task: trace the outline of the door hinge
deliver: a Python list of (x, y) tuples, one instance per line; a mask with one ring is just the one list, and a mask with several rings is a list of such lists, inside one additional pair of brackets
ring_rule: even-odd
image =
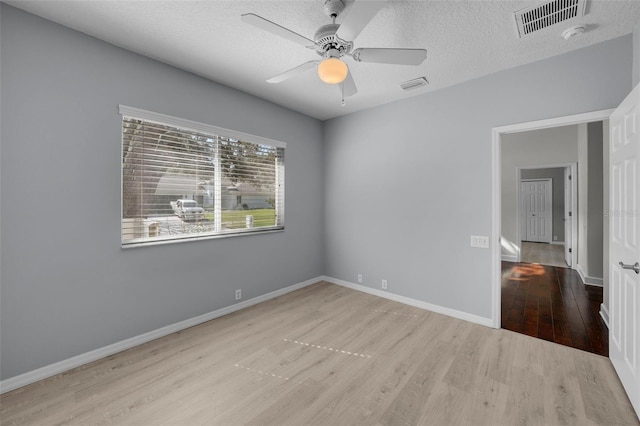
[(569, 253), (572, 253), (572, 248), (569, 248)]
[(572, 178), (571, 174), (570, 176), (569, 174), (568, 179), (571, 180)]
[(572, 217), (572, 212), (569, 212), (568, 216), (569, 214), (569, 217)]

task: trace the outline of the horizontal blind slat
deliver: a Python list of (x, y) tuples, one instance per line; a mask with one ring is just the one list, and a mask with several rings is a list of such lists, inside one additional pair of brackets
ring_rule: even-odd
[[(284, 205), (284, 148), (238, 140), (222, 135), (207, 134), (157, 123), (123, 117), (123, 206), (122, 237), (123, 245), (179, 239), (189, 239), (273, 229), (283, 229)], [(198, 208), (190, 217), (175, 209), (177, 201), (183, 197), (197, 200)]]

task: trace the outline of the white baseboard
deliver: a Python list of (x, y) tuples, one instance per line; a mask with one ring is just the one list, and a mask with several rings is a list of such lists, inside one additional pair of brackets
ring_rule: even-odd
[(599, 310), (600, 315), (605, 323), (605, 324), (609, 329), (609, 313), (607, 307), (602, 303), (600, 306), (600, 312)]
[(604, 287), (602, 278), (591, 277), (587, 276), (586, 278), (585, 276), (585, 284), (588, 285), (599, 287)]
[(585, 285), (590, 285), (599, 287), (603, 287), (603, 279), (601, 278), (587, 276), (584, 271), (579, 264), (577, 264), (575, 269), (578, 273), (580, 277)]
[(0, 381), (0, 394), (16, 389), (69, 370), (142, 344), (188, 328), (243, 309), (305, 287), (323, 280), (325, 277), (317, 277), (254, 298), (195, 317), (117, 342), (113, 344), (51, 364), (23, 374)]
[(564, 241), (553, 241), (549, 244), (556, 245), (564, 245)]
[(502, 261), (515, 262), (519, 262), (518, 256), (516, 255), (510, 255), (503, 254), (501, 255), (501, 259)]
[(442, 314), (459, 319), (467, 321), (488, 327), (494, 328), (494, 324), (492, 318), (487, 318), (448, 308), (418, 300), (376, 289), (371, 288), (360, 284), (357, 284), (331, 277), (324, 276), (323, 280), (334, 284), (373, 295), (422, 309)]

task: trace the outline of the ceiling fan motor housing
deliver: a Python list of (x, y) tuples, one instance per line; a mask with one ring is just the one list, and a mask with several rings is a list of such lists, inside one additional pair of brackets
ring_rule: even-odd
[(347, 42), (340, 39), (335, 35), (341, 25), (337, 24), (327, 24), (320, 27), (316, 32), (314, 38), (316, 45), (316, 49), (319, 55), (326, 56), (328, 52), (333, 50), (338, 51), (341, 56), (350, 52), (353, 46), (353, 42)]

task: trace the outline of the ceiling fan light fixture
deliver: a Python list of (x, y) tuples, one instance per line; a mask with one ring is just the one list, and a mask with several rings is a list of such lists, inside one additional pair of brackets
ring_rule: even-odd
[(346, 78), (349, 71), (346, 63), (335, 57), (331, 57), (322, 61), (318, 66), (318, 75), (321, 81), (328, 84), (338, 84), (343, 82)]

